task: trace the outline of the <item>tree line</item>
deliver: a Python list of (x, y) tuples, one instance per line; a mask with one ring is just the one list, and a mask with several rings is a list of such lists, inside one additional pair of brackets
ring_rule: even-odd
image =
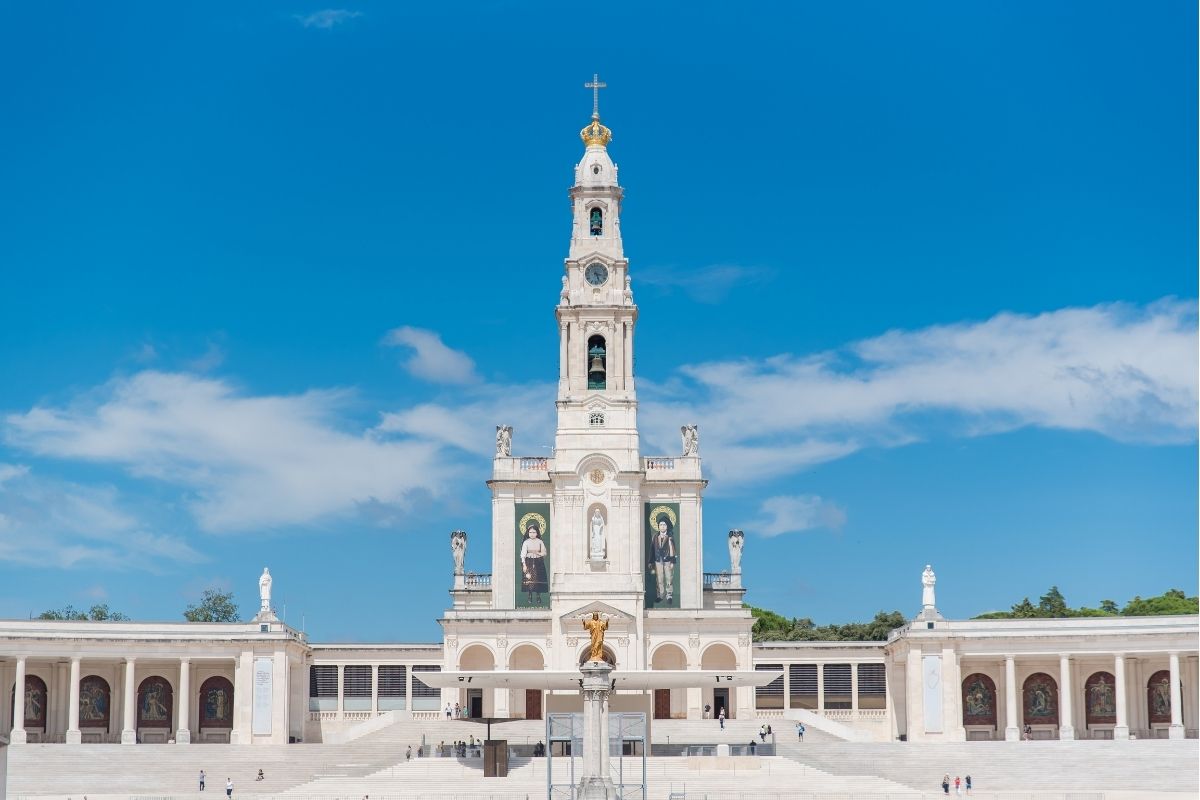
[[(189, 604), (182, 614), (185, 620), (191, 622), (240, 622), (240, 612), (231, 592), (225, 592), (215, 589), (208, 589), (203, 592), (200, 602), (196, 604)], [(38, 615), (37, 619), (52, 620), (128, 621), (130, 618), (122, 612), (111, 610), (107, 603), (94, 605), (87, 611), (80, 610), (69, 604), (60, 609), (47, 610)]]

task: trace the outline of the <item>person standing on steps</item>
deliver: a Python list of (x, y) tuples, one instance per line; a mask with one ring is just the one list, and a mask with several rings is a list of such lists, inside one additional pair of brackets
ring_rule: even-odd
[(944, 795), (949, 795), (949, 791), (950, 781), (948, 773), (943, 776), (941, 785), (943, 790)]
[(721, 730), (724, 730), (725, 726), (726, 714), (723, 705), (719, 710), (718, 718)]
[(968, 796), (971, 792), (972, 788), (972, 779), (969, 774), (965, 776), (965, 786)]
[(962, 792), (961, 779), (959, 776), (955, 776), (954, 782), (955, 792), (956, 796), (961, 796)]
[(205, 772), (202, 768), (199, 773), (199, 791), (203, 792), (205, 789), (205, 781), (206, 777)]
[(801, 722), (797, 722), (796, 726), (796, 730), (798, 735), (798, 741), (803, 742), (804, 737), (806, 730), (805, 725)]
[(759, 736), (764, 743), (766, 738), (767, 732), (767, 727), (764, 723), (760, 728)]
[(231, 778), (227, 778), (227, 782), (225, 787), (227, 798), (231, 798), (234, 789), (234, 785)]
[(407, 748), (405, 756), (406, 761), (410, 761), (412, 756), (412, 749), (410, 744)]

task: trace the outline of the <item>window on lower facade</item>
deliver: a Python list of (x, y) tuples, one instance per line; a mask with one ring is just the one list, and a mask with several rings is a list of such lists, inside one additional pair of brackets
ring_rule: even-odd
[(789, 672), (790, 708), (818, 709), (817, 682), (817, 664), (792, 664), (788, 666)]
[(440, 702), (441, 694), (439, 689), (428, 686), (419, 680), (418, 674), (424, 672), (441, 672), (441, 667), (437, 665), (413, 665), (412, 670), (412, 711), (432, 710), (436, 711), (440, 710)]
[(858, 708), (863, 709), (884, 709), (886, 705), (886, 688), (885, 665), (880, 663), (867, 663), (857, 665), (858, 675)]
[(405, 710), (406, 702), (407, 667), (403, 665), (380, 665), (378, 679), (378, 706), (380, 711)]
[(310, 711), (337, 711), (337, 665), (332, 665), (310, 665), (309, 705)]
[(371, 711), (372, 669), (370, 665), (348, 665), (344, 668), (343, 681), (343, 710), (348, 711)]
[(852, 709), (851, 684), (851, 664), (824, 664), (823, 670), (824, 709)]
[[(784, 677), (781, 675), (768, 685), (755, 688), (755, 704), (757, 709), (782, 709), (784, 705)], [(755, 671), (783, 671), (783, 664), (755, 664)]]

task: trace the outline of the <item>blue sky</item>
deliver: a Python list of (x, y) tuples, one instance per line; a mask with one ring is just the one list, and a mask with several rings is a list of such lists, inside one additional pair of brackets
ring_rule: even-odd
[(918, 610), (920, 569), (934, 563), (943, 612), (966, 617), (1059, 587), (1074, 605), (1197, 585), (1196, 7), (1182, 2), (680, 4), (467, 4), (27, 4), (8, 7), (0, 42), (0, 563), (0, 617), (102, 601), (139, 619), (173, 619), (209, 585), (230, 589), (251, 610), (261, 567), (272, 567), (277, 605), (318, 640), (435, 640), (449, 585), (448, 531), (470, 531), (469, 568), (488, 569), (489, 457), (495, 424), (515, 424), (514, 451), (541, 456), (551, 437), (557, 346), (553, 314), (570, 225), (566, 195), (592, 98), (582, 85), (597, 70), (609, 85), (600, 102), (627, 194), (622, 226), (641, 315), (637, 339), (644, 454), (674, 453), (681, 422), (699, 422), (707, 472), (706, 569), (726, 567), (725, 530), (745, 528), (747, 601), (824, 623), (864, 619), (881, 609)]

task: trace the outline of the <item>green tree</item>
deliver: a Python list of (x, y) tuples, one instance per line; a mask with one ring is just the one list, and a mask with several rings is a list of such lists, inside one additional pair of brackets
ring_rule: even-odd
[(892, 630), (907, 623), (900, 611), (886, 612), (880, 610), (870, 622), (837, 624), (818, 626), (809, 618), (787, 618), (768, 610), (749, 607), (755, 620), (752, 632), (755, 641), (885, 641)]
[(1059, 618), (1070, 616), (1069, 609), (1064, 597), (1057, 586), (1052, 586), (1047, 593), (1039, 597), (1038, 612), (1038, 617)]
[(1100, 604), (1100, 610), (1106, 613), (1115, 615), (1119, 613), (1119, 608), (1113, 600), (1109, 599), (1103, 599)]
[(233, 593), (220, 591), (216, 589), (208, 589), (203, 592), (200, 604), (189, 604), (184, 613), (185, 620), (192, 622), (239, 622), (239, 613), (237, 605), (233, 601)]
[(106, 603), (93, 605), (89, 611), (78, 610), (69, 604), (60, 609), (53, 609), (42, 612), (37, 619), (54, 620), (101, 621), (128, 621), (130, 617), (120, 612), (112, 611)]
[(1038, 616), (1038, 610), (1030, 601), (1027, 596), (1019, 603), (1011, 607), (1010, 618), (1032, 618)]
[(1182, 589), (1171, 589), (1161, 595), (1144, 599), (1136, 595), (1121, 611), (1121, 615), (1130, 616), (1174, 615), (1195, 614), (1200, 613), (1200, 597), (1188, 597)]

